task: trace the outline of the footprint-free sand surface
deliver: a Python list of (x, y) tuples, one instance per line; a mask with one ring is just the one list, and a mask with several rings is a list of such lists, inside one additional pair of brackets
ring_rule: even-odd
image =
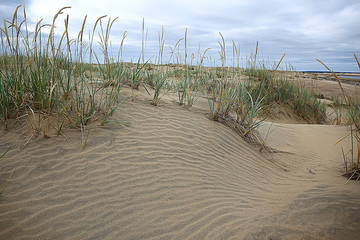
[(31, 139), (24, 149), (20, 150), (27, 141), (30, 133), (25, 123), (19, 122), (9, 131), (1, 131), (0, 153), (12, 144), (13, 148), (0, 163), (0, 182), (2, 187), (12, 172), (11, 178), (0, 199), (0, 239), (274, 239), (360, 239), (360, 182), (352, 181), (346, 184), (346, 178), (340, 176), (343, 167), (341, 147), (349, 149), (348, 140), (336, 145), (336, 141), (348, 132), (346, 126), (267, 123), (259, 130), (264, 137), (270, 126), (275, 129), (267, 139), (268, 146), (277, 149), (275, 153), (262, 153), (255, 147), (246, 142), (230, 128), (218, 122), (210, 121), (201, 108), (184, 108), (164, 98), (157, 107), (150, 105), (147, 96), (139, 92), (134, 102), (128, 101), (120, 106), (114, 117), (124, 124), (113, 123), (100, 127), (92, 125), (86, 148), (82, 151), (80, 130), (70, 129), (65, 131), (66, 138), (57, 135), (47, 139), (39, 137)]

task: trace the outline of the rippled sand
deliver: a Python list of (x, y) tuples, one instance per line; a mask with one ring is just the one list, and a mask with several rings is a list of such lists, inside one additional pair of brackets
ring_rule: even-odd
[[(220, 123), (209, 120), (204, 112), (199, 108), (186, 109), (164, 99), (158, 107), (151, 106), (146, 96), (140, 94), (134, 102), (129, 101), (121, 105), (114, 117), (124, 124), (112, 123), (103, 127), (92, 127), (86, 148), (81, 150), (81, 134), (76, 130), (67, 130), (65, 134), (68, 140), (60, 136), (47, 139), (35, 138), (20, 152), (29, 136), (24, 125), (19, 123), (15, 130), (1, 132), (0, 151), (4, 151), (11, 143), (16, 146), (0, 162), (0, 184), (4, 183), (13, 171), (13, 175), (5, 191), (0, 197), (0, 239), (6, 239), (313, 239), (358, 239), (360, 232), (360, 182), (351, 182), (345, 185), (346, 178), (339, 176), (342, 166), (341, 145), (335, 145), (335, 141), (348, 132), (344, 126), (288, 124), (277, 123), (271, 126), (277, 128), (268, 139), (268, 145), (279, 151), (272, 154), (259, 153), (258, 149), (248, 144), (234, 131)], [(266, 123), (259, 132), (265, 135), (271, 123)], [(344, 141), (342, 147), (348, 147)]]

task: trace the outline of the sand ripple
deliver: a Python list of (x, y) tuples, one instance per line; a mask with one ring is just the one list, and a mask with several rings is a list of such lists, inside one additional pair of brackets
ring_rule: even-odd
[(140, 101), (136, 103), (129, 102), (122, 105), (116, 117), (126, 124), (122, 126), (114, 124), (92, 130), (86, 149), (81, 151), (81, 141), (78, 133), (67, 132), (70, 143), (59, 137), (48, 139), (34, 139), (22, 152), (17, 151), (26, 139), (12, 132), (4, 132), (6, 141), (1, 140), (0, 151), (10, 143), (16, 144), (17, 150), (10, 152), (0, 165), (0, 182), (4, 182), (13, 170), (13, 175), (7, 189), (0, 198), (0, 239), (230, 239), (260, 239), (265, 238), (306, 239), (331, 239), (336, 232), (360, 233), (359, 222), (360, 203), (351, 203), (354, 198), (352, 189), (335, 188), (331, 185), (323, 185), (323, 181), (303, 170), (297, 170), (302, 163), (290, 164), (297, 159), (302, 159), (296, 153), (278, 155), (278, 159), (268, 160), (229, 128), (219, 123), (208, 120), (205, 115), (193, 112), (169, 103), (157, 108)]

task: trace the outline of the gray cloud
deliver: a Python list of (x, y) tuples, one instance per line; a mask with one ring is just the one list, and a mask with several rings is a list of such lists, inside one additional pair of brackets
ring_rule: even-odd
[[(70, 15), (72, 30), (74, 34), (79, 30), (83, 17), (88, 14), (89, 29), (98, 17), (107, 14), (112, 17), (119, 17), (112, 30), (112, 42), (120, 42), (124, 30), (129, 34), (125, 42), (128, 54), (133, 58), (139, 55), (139, 51), (141, 44), (141, 30), (143, 16), (148, 30), (147, 54), (149, 58), (155, 56), (158, 50), (158, 32), (163, 24), (165, 31), (165, 51), (169, 52), (169, 46), (174, 46), (179, 39), (184, 37), (185, 28), (188, 28), (188, 46), (190, 52), (197, 52), (199, 43), (202, 51), (209, 47), (208, 55), (215, 59), (219, 59), (218, 52), (219, 48), (218, 41), (221, 40), (219, 32), (225, 37), (229, 64), (231, 64), (232, 48), (232, 40), (240, 44), (243, 66), (258, 40), (260, 57), (271, 63), (280, 59), (283, 53), (287, 53), (285, 60), (289, 62), (298, 70), (325, 70), (314, 58), (320, 58), (336, 71), (359, 71), (353, 56), (354, 52), (360, 55), (360, 31), (358, 25), (360, 21), (360, 2), (356, 0), (295, 0), (291, 1), (281, 0), (235, 0), (214, 1), (210, 0), (187, 1), (170, 0), (166, 1), (157, 0), (151, 1), (132, 0), (127, 2), (111, 0), (99, 2), (92, 0), (80, 0), (76, 1), (62, 0), (50, 5), (44, 0), (32, 0), (27, 3), (29, 12), (34, 23), (43, 16), (48, 23), (60, 7), (71, 4), (73, 8), (67, 11)], [(12, 16), (7, 12), (18, 5), (13, 1), (3, 1), (0, 5), (0, 13), (2, 18)]]
[(2, 20), (4, 19), (11, 20), (13, 16), (15, 10), (18, 5), (27, 5), (28, 3), (28, 1), (22, 0), (24, 1), (14, 0), (2, 0), (0, 3), (0, 19)]

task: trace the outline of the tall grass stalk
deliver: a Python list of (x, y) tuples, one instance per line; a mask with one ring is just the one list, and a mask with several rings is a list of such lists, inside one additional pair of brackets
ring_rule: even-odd
[[(349, 177), (349, 179), (360, 179), (360, 105), (355, 103), (350, 97), (345, 89), (344, 89), (340, 80), (336, 73), (330, 69), (327, 65), (318, 59), (317, 59), (328, 71), (332, 73), (337, 81), (342, 92), (345, 98), (348, 111), (348, 115), (350, 119), (350, 133), (351, 147), (350, 151), (351, 155), (350, 166), (347, 166), (346, 156), (344, 156), (345, 168), (346, 170), (345, 175)], [(360, 64), (358, 58), (354, 52), (354, 56), (360, 69)], [(339, 142), (346, 138), (346, 136), (337, 141)]]
[[(235, 68), (239, 71), (237, 73), (238, 75), (238, 79), (240, 80), (241, 75), (240, 62), (240, 44), (239, 42), (237, 46), (234, 40), (232, 40), (233, 46), (233, 77), (234, 78), (236, 73)], [(235, 64), (236, 61), (236, 66)]]
[[(176, 82), (175, 87), (178, 94), (179, 105), (183, 106), (184, 105), (188, 106), (188, 107), (192, 106), (197, 99), (192, 91), (192, 87), (194, 83), (193, 83), (191, 74), (190, 73), (188, 61), (187, 29), (186, 27), (185, 31), (184, 38), (178, 40), (174, 48), (177, 46), (179, 49), (179, 44), (183, 39), (184, 41), (184, 74), (181, 79)], [(178, 53), (178, 57), (182, 58), (181, 57), (180, 53)], [(173, 55), (173, 50), (171, 53), (171, 58)]]
[[(221, 68), (220, 79), (216, 84), (215, 91), (212, 99), (213, 103), (211, 105), (210, 100), (209, 98), (208, 98), (210, 109), (213, 121), (214, 120), (218, 120), (220, 114), (221, 115), (222, 114), (220, 110), (224, 108), (223, 103), (224, 105), (224, 98), (226, 94), (225, 92), (226, 84), (226, 49), (225, 40), (221, 32), (219, 32), (220, 38), (221, 36), (221, 41), (217, 41), (220, 47), (219, 54), (222, 66)], [(215, 101), (217, 101), (216, 103), (215, 105)]]
[(154, 87), (154, 95), (152, 100), (151, 103), (155, 106), (157, 105), (161, 97), (161, 91), (166, 87), (167, 81), (167, 70), (165, 73), (162, 71), (163, 57), (165, 40), (164, 37), (164, 28), (162, 25), (162, 31), (158, 33), (159, 48), (158, 57), (158, 61), (156, 69), (156, 72), (153, 79), (152, 84)]

